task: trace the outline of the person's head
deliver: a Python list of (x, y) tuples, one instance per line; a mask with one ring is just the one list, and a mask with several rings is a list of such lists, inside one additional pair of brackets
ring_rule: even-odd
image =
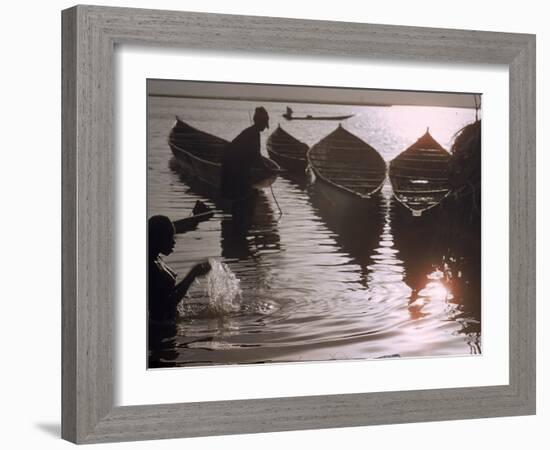
[(254, 113), (253, 120), (255, 126), (262, 132), (265, 128), (269, 128), (269, 116), (265, 108), (260, 106), (256, 108)]
[(175, 230), (172, 221), (167, 216), (157, 215), (148, 219), (148, 237), (149, 255), (156, 257), (159, 253), (166, 255), (172, 253), (175, 243)]

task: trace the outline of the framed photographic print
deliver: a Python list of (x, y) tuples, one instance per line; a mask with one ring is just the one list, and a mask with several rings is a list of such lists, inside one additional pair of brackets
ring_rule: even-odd
[(527, 414), (535, 412), (535, 296), (534, 292), (535, 156), (535, 38), (529, 35), (83, 6), (63, 11), (63, 438), (80, 443), (199, 436)]

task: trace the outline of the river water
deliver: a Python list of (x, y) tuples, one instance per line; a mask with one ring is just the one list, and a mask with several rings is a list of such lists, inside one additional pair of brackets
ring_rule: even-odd
[[(148, 215), (165, 214), (174, 220), (188, 216), (198, 198), (216, 210), (214, 217), (200, 224), (196, 230), (177, 236), (175, 250), (165, 260), (182, 278), (195, 263), (211, 258), (228, 266), (240, 291), (237, 307), (216, 312), (204, 307), (208, 300), (208, 281), (203, 279), (193, 285), (176, 326), (150, 358), (150, 367), (216, 364), (251, 363), (479, 354), (481, 350), (480, 301), (480, 277), (479, 264), (472, 271), (468, 261), (479, 260), (478, 250), (472, 255), (471, 230), (466, 230), (464, 240), (446, 237), (445, 227), (437, 222), (415, 226), (400, 226), (390, 183), (384, 184), (378, 208), (366, 224), (351, 220), (344, 222), (324, 205), (317, 186), (300, 177), (293, 179), (280, 176), (272, 187), (282, 212), (281, 216), (270, 191), (266, 189), (254, 199), (254, 214), (246, 230), (236, 233), (230, 216), (219, 209), (201, 188), (190, 184), (174, 169), (167, 138), (176, 114), (194, 127), (230, 140), (249, 124), (256, 102), (150, 97), (148, 101)], [(467, 109), (415, 107), (369, 107), (301, 104), (292, 105), (296, 115), (329, 115), (356, 114), (342, 123), (344, 127), (372, 145), (388, 162), (411, 144), (430, 127), (430, 133), (448, 150), (458, 129), (474, 120), (475, 112)], [(265, 142), (278, 123), (295, 137), (311, 145), (335, 129), (337, 122), (288, 121), (281, 117), (287, 104), (263, 102), (271, 117), (270, 128), (262, 133), (262, 150), (265, 154)], [(474, 229), (474, 241), (481, 239)]]

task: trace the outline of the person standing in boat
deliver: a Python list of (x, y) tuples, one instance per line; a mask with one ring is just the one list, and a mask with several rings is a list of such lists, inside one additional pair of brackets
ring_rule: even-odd
[(151, 217), (148, 221), (148, 302), (149, 320), (153, 322), (171, 322), (176, 318), (178, 304), (186, 294), (193, 281), (198, 277), (205, 275), (210, 271), (211, 267), (208, 262), (199, 263), (192, 268), (182, 281), (177, 282), (177, 274), (163, 261), (161, 254), (166, 256), (172, 253), (175, 245), (175, 231), (173, 223), (168, 217), (161, 215)]
[(261, 154), (260, 133), (269, 127), (269, 116), (265, 108), (260, 106), (255, 109), (253, 120), (253, 125), (242, 131), (227, 147), (224, 152), (222, 160), (221, 185), (221, 193), (224, 198), (236, 200), (246, 198), (252, 192), (251, 169), (254, 167), (263, 167), (264, 165)]
[(293, 111), (288, 105), (286, 108), (286, 113), (282, 116), (288, 120), (291, 120), (292, 118)]

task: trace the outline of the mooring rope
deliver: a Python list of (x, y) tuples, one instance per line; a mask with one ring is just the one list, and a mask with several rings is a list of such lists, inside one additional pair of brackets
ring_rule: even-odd
[(270, 185), (270, 189), (274, 200), (279, 210), (279, 217), (277, 221), (279, 221), (283, 215), (283, 212), (278, 202), (274, 193), (272, 185)]

